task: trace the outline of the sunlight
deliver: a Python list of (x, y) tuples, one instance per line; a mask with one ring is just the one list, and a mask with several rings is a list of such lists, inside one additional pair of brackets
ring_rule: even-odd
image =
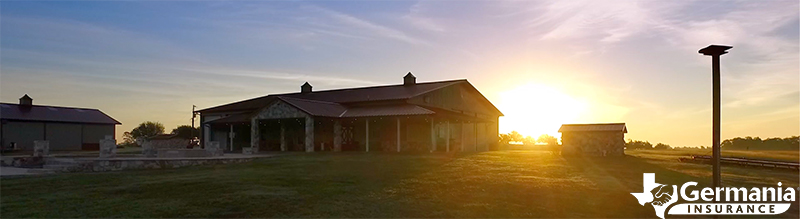
[(507, 133), (515, 130), (525, 136), (529, 135), (535, 138), (542, 134), (548, 134), (554, 136), (560, 136), (557, 131), (561, 124), (574, 122), (584, 113), (587, 108), (587, 102), (576, 99), (554, 88), (544, 85), (531, 83), (514, 88), (500, 93), (500, 98), (498, 104), (498, 108), (506, 115), (500, 118), (500, 133)]

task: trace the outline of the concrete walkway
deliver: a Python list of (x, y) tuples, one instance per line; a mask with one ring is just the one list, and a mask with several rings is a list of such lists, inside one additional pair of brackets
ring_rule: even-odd
[(29, 172), (29, 168), (24, 168), (8, 167), (0, 166), (0, 177), (13, 177), (31, 175), (42, 174), (40, 173), (35, 173)]

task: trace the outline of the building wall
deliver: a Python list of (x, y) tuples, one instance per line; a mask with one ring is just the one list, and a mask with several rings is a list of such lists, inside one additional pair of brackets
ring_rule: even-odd
[(11, 142), (15, 142), (21, 150), (33, 150), (33, 142), (37, 140), (49, 140), (50, 151), (77, 150), (82, 150), (86, 144), (95, 144), (99, 146), (99, 140), (104, 139), (106, 135), (114, 136), (115, 129), (115, 125), (80, 124), (64, 123), (23, 122), (7, 122), (2, 128), (3, 147), (9, 147)]
[(211, 125), (209, 124), (204, 124), (204, 122), (218, 119), (224, 116), (224, 114), (215, 114), (209, 115), (201, 114), (201, 121), (200, 119), (201, 124), (200, 126), (202, 130), (201, 131), (201, 141), (204, 145), (209, 142), (212, 141), (219, 141), (217, 140), (211, 140), (214, 139), (212, 132)]
[(100, 139), (105, 139), (105, 136), (109, 135), (113, 137), (115, 134), (115, 125), (106, 125), (88, 124), (84, 124), (82, 132), (82, 149), (86, 150), (89, 149), (93, 150), (95, 149), (99, 149), (99, 143)]
[(218, 142), (220, 147), (227, 151), (228, 149), (229, 151), (229, 140), (230, 142), (229, 135), (230, 130), (229, 126), (215, 125), (214, 126), (210, 126), (210, 128), (208, 128), (209, 132), (207, 142), (214, 141)]
[(17, 147), (23, 150), (33, 150), (33, 142), (37, 140), (44, 140), (45, 124), (37, 122), (8, 122), (2, 126), (3, 147), (7, 147), (13, 142), (17, 143)]
[(45, 140), (49, 140), (50, 151), (81, 150), (82, 142), (82, 128), (81, 124), (50, 123), (46, 123), (46, 133)]
[(500, 115), (490, 104), (488, 100), (482, 96), (479, 92), (468, 85), (464, 84), (459, 84), (461, 85), (450, 86), (410, 99), (409, 103), (425, 106), (430, 106), (453, 111), (459, 112), (467, 116), (476, 116), (482, 119), (491, 119)]
[(584, 154), (601, 156), (624, 155), (624, 132), (564, 132), (562, 135), (562, 154)]

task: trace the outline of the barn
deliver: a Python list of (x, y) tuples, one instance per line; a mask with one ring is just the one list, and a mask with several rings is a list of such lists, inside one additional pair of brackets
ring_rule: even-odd
[(315, 91), (309, 83), (303, 84), (299, 92), (269, 95), (199, 110), (202, 126), (202, 143), (217, 142), (228, 151), (239, 151), (246, 147), (248, 151), (390, 151), (394, 152), (407, 151), (427, 152), (432, 151), (486, 151), (497, 142), (499, 117), (503, 114), (466, 79), (417, 83), (414, 75), (409, 72), (403, 79), (402, 84)]
[(19, 150), (33, 150), (34, 140), (48, 140), (50, 151), (99, 150), (99, 140), (109, 136), (115, 136), (115, 126), (121, 123), (97, 109), (37, 105), (33, 105), (33, 100), (27, 94), (20, 98), (18, 104), (6, 103), (0, 103), (0, 143), (3, 149), (10, 149), (14, 147)]
[(562, 134), (561, 138), (562, 144), (562, 154), (582, 154), (600, 156), (620, 156), (624, 155), (624, 149), (625, 145), (624, 136), (627, 131), (625, 123), (604, 123), (600, 124), (563, 124), (558, 131)]

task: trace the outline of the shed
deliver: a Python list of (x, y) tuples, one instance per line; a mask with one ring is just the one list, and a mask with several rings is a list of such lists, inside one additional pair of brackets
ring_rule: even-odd
[(51, 151), (80, 150), (99, 150), (99, 140), (109, 135), (115, 136), (115, 126), (121, 123), (97, 109), (38, 105), (33, 105), (33, 100), (27, 94), (20, 99), (19, 104), (7, 103), (0, 103), (0, 144), (4, 148), (11, 148), (13, 143), (18, 150), (32, 150), (34, 140), (48, 140)]
[(624, 155), (624, 146), (625, 148), (624, 134), (628, 132), (625, 123), (601, 123), (597, 124), (563, 124), (559, 130), (562, 135), (561, 139), (562, 143), (562, 154), (582, 154), (602, 156), (620, 156)]

